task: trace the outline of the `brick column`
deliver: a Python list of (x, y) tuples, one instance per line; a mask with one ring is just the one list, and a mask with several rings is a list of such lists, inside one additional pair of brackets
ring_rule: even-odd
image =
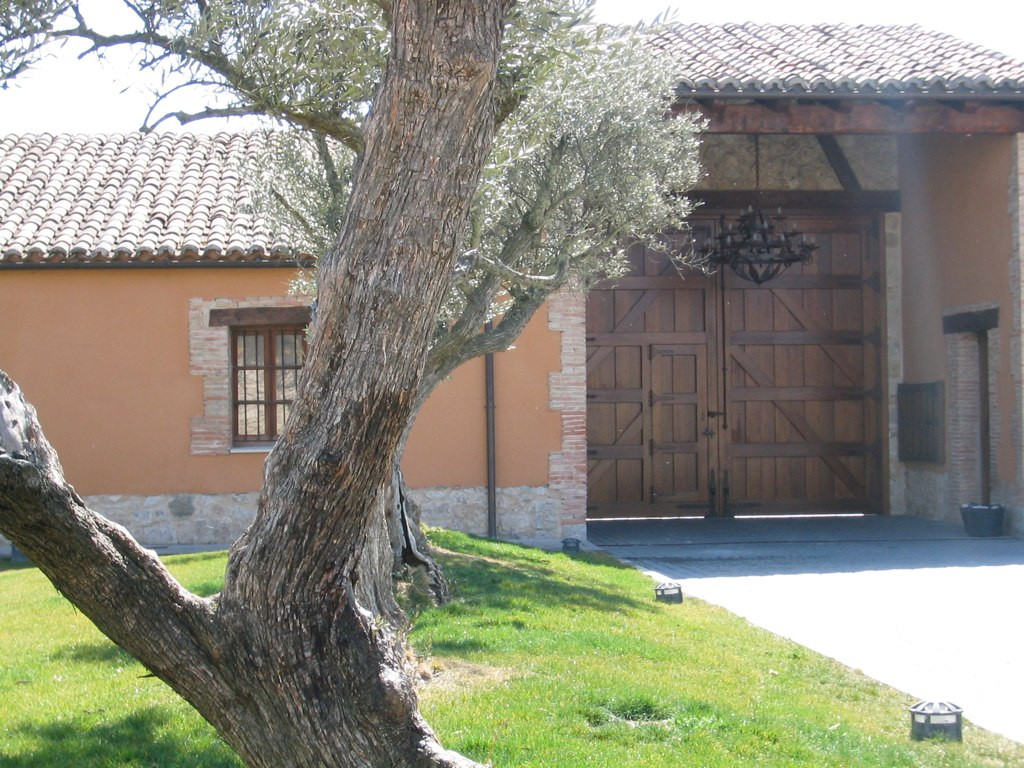
[[(942, 508), (938, 510), (939, 516), (952, 522), (959, 522), (959, 505), (980, 502), (982, 498), (980, 456), (980, 430), (979, 349), (978, 335), (974, 333), (952, 333), (945, 335), (948, 379), (947, 408), (947, 435), (949, 463)], [(1001, 424), (997, 388), (1000, 366), (1000, 335), (997, 330), (988, 332), (989, 400), (990, 406), (989, 423), (992, 451), (990, 459), (990, 475), (994, 492), (993, 501), (1003, 503), (1000, 498), (997, 455), (1001, 434)], [(988, 303), (951, 308), (944, 311), (944, 315), (992, 309), (996, 306)]]
[(548, 301), (549, 330), (561, 333), (561, 369), (549, 375), (549, 404), (551, 409), (561, 412), (561, 449), (549, 455), (549, 485), (560, 504), (560, 536), (586, 537), (586, 523), (587, 470), (586, 461), (587, 438), (586, 431), (586, 300), (582, 292), (563, 288)]

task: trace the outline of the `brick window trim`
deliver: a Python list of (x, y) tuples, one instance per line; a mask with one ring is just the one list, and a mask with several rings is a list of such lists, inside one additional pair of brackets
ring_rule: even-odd
[(250, 325), (265, 324), (254, 320), (260, 317), (278, 319), (300, 313), (308, 320), (310, 298), (299, 296), (263, 296), (241, 299), (214, 299), (192, 298), (189, 303), (189, 352), (190, 374), (202, 378), (202, 414), (192, 416), (190, 424), (190, 454), (196, 456), (227, 455), (234, 452), (268, 451), (268, 445), (233, 446), (233, 426), (231, 404), (230, 329), (234, 323), (224, 322), (234, 317), (248, 317)]

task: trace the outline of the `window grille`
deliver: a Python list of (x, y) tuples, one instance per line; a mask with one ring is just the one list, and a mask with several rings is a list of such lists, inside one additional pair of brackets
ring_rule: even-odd
[(306, 352), (305, 329), (301, 326), (232, 327), (232, 375), (234, 438), (236, 444), (271, 442), (277, 439), (287, 419), (290, 407), (296, 396), (300, 371), (305, 361)]
[(941, 463), (945, 462), (945, 422), (944, 383), (940, 381), (920, 384), (899, 384), (897, 391), (899, 460), (907, 462), (920, 462)]

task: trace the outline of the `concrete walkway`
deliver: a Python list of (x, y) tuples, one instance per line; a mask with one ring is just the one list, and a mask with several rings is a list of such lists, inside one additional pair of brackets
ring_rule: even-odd
[(824, 654), (919, 699), (951, 701), (964, 708), (965, 717), (977, 725), (1024, 743), (1024, 712), (1020, 709), (1024, 684), (1024, 540), (1008, 538), (968, 538), (958, 526), (907, 517), (753, 520), (602, 521), (588, 524), (588, 540), (621, 559), (628, 560), (660, 581), (677, 580), (686, 594), (717, 604), (761, 627)]

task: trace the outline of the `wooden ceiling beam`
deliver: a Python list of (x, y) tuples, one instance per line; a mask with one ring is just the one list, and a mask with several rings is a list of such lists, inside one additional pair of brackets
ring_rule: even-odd
[(841, 186), (846, 192), (860, 192), (862, 188), (854, 170), (835, 136), (831, 134), (818, 134), (816, 138)]
[[(803, 210), (832, 211), (896, 212), (900, 210), (900, 195), (898, 191), (761, 191), (759, 205), (766, 210), (782, 207), (787, 212)], [(759, 199), (755, 190), (693, 190), (687, 193), (688, 197), (703, 204), (697, 211), (736, 211), (745, 209)]]
[(676, 113), (698, 112), (708, 119), (707, 133), (752, 134), (915, 134), (919, 133), (980, 134), (1024, 133), (1024, 104), (959, 102), (956, 108), (937, 101), (916, 100), (912, 103), (894, 100), (884, 102), (843, 100), (849, 109), (835, 109), (819, 102), (805, 103), (795, 100), (785, 100), (789, 109), (779, 109), (775, 99), (739, 102), (720, 98), (708, 107), (691, 102), (675, 105)]

